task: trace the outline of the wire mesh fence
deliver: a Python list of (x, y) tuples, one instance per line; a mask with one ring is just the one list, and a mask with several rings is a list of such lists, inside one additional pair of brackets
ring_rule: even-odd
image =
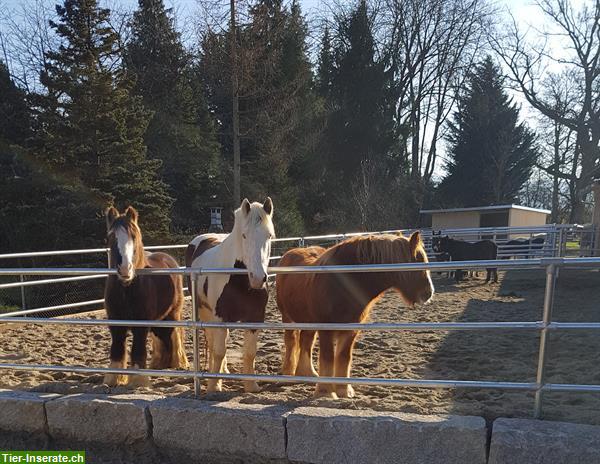
[[(98, 303), (71, 308), (70, 305), (91, 301), (96, 301), (103, 298), (104, 279), (100, 277), (91, 279), (66, 278), (59, 276), (41, 276), (22, 275), (18, 276), (0, 276), (0, 314), (20, 310), (30, 310), (40, 308), (50, 308), (39, 313), (39, 317), (56, 317), (95, 309), (99, 309), (103, 306)], [(50, 267), (59, 266), (65, 268), (73, 267), (82, 268), (94, 268), (107, 266), (107, 257), (106, 252), (101, 251), (94, 253), (61, 255), (57, 256), (28, 256), (11, 259), (2, 259), (2, 266), (9, 267)], [(22, 283), (22, 286), (10, 286), (10, 284)]]

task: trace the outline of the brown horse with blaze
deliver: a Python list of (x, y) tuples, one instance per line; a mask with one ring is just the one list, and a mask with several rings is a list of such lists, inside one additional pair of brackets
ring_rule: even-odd
[[(182, 279), (181, 275), (136, 275), (136, 270), (146, 268), (178, 268), (178, 262), (166, 253), (145, 253), (142, 241), (142, 233), (138, 224), (138, 212), (130, 205), (122, 215), (113, 206), (106, 211), (107, 231), (107, 238), (110, 254), (109, 267), (117, 269), (117, 275), (108, 275), (105, 287), (105, 308), (109, 319), (132, 320), (165, 320), (176, 321), (181, 320), (181, 313), (184, 301)], [(131, 363), (134, 368), (145, 369), (147, 358), (146, 341), (149, 330), (152, 335), (152, 356), (150, 367), (154, 369), (171, 368), (185, 368), (189, 365), (182, 343), (182, 329), (162, 327), (133, 327), (109, 326), (112, 340), (110, 351), (110, 368), (127, 368), (126, 342), (129, 329), (133, 335), (131, 354)], [(148, 384), (147, 377), (107, 374), (104, 379), (105, 383), (111, 386), (125, 384), (134, 387)]]
[[(418, 303), (427, 303), (435, 292), (428, 270), (415, 271), (393, 271), (369, 273), (283, 274), (276, 275), (277, 304), (284, 322), (311, 323), (361, 323), (365, 321), (378, 298), (388, 289), (394, 288), (411, 307)], [(349, 239), (327, 249), (321, 247), (295, 248), (285, 253), (279, 262), (279, 266), (317, 266), (416, 263), (427, 263), (428, 259), (419, 232), (415, 232), (409, 238), (390, 234), (361, 236)], [(312, 363), (312, 352), (315, 340), (315, 330), (286, 330), (285, 335), (286, 348), (283, 366), (283, 375), (350, 377), (352, 354), (358, 331), (319, 331), (319, 374), (315, 370)], [(317, 384), (316, 395), (330, 394), (333, 398), (355, 396), (350, 384), (327, 385)]]

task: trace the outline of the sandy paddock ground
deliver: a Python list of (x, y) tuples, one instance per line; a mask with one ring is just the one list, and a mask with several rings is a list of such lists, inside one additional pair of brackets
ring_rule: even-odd
[[(356, 345), (353, 376), (423, 379), (474, 380), (535, 382), (539, 336), (536, 331), (487, 331), (363, 332)], [(439, 390), (372, 386), (355, 386), (356, 398), (337, 400), (312, 398), (314, 386), (263, 383), (261, 393), (245, 395), (240, 382), (224, 381), (225, 391), (217, 394), (202, 394), (205, 399), (263, 403), (285, 403), (291, 405), (317, 405), (344, 408), (413, 412), (423, 414), (459, 414), (482, 415), (489, 419), (496, 417), (530, 417), (533, 410), (533, 393), (484, 389)], [(500, 284), (484, 285), (482, 274), (457, 285), (444, 276), (435, 275), (436, 296), (431, 303), (413, 310), (407, 308), (397, 294), (390, 292), (376, 304), (370, 320), (377, 322), (510, 321), (535, 321), (541, 319), (545, 278), (544, 271), (500, 272)], [(0, 330), (0, 362), (53, 364), (107, 367), (110, 337), (107, 327), (75, 327), (40, 325), (9, 325)], [(550, 337), (547, 370), (548, 382), (600, 384), (600, 331), (553, 332)], [(554, 320), (575, 322), (600, 321), (600, 272), (589, 270), (561, 270), (555, 301)], [(66, 393), (120, 393), (128, 391), (123, 387), (110, 388), (102, 384), (102, 376), (61, 373), (1, 370), (0, 388)], [(600, 393), (544, 393), (544, 418), (600, 424)], [(261, 332), (256, 372), (275, 374), (280, 371), (283, 336), (281, 331)], [(192, 379), (153, 378), (151, 388), (139, 391), (185, 397), (193, 396)], [(240, 372), (242, 330), (231, 332), (228, 355), (230, 372)], [(268, 305), (267, 321), (280, 321), (273, 294)], [(191, 331), (186, 332), (186, 348), (191, 361)]]

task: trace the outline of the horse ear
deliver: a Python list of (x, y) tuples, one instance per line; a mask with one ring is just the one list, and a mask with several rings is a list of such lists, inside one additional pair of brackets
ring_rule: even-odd
[(242, 200), (241, 208), (243, 212), (246, 216), (250, 213), (251, 207), (249, 200), (246, 198), (244, 198), (243, 202)]
[(270, 197), (267, 197), (263, 205), (263, 208), (268, 215), (271, 216), (272, 216), (273, 212), (273, 205), (272, 201)]
[(115, 220), (119, 215), (119, 213), (117, 209), (113, 206), (111, 206), (105, 211), (107, 230), (110, 229)]
[(421, 234), (419, 231), (415, 231), (410, 237), (409, 242), (411, 254), (414, 256), (416, 255), (416, 251), (419, 246), (422, 246)]
[(125, 214), (125, 216), (131, 221), (135, 223), (137, 223), (139, 214), (138, 213), (138, 212), (134, 207), (130, 206), (126, 209)]

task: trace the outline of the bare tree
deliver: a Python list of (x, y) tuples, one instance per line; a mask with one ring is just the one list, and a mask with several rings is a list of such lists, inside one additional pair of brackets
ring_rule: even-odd
[[(56, 0), (25, 0), (12, 9), (0, 8), (0, 47), (1, 59), (6, 62), (12, 77), (19, 86), (31, 93), (44, 90), (39, 81), (40, 72), (46, 69), (46, 55), (48, 51), (58, 49), (59, 39), (56, 35), (53, 28), (49, 27), (49, 22), (56, 19)], [(131, 11), (115, 0), (105, 0), (102, 5), (111, 10), (109, 25), (117, 32), (119, 39), (119, 46), (122, 48), (128, 39)], [(120, 66), (120, 61), (116, 60), (113, 66)]]
[[(593, 178), (599, 175), (600, 146), (600, 0), (589, 0), (577, 10), (571, 0), (538, 0), (537, 6), (552, 26), (544, 30), (530, 31), (522, 32), (513, 17), (513, 24), (506, 34), (491, 37), (491, 43), (510, 71), (510, 77), (516, 88), (522, 92), (528, 102), (543, 115), (574, 132), (575, 144), (569, 172), (560, 171), (555, 162), (549, 168), (552, 173), (569, 181), (572, 187), (570, 222), (584, 222), (586, 197), (590, 194)], [(567, 94), (552, 91), (552, 76), (549, 70), (557, 68), (568, 78)], [(543, 91), (549, 84), (551, 91)]]
[(387, 0), (388, 22), (388, 57), (396, 78), (398, 95), (397, 118), (405, 138), (406, 156), (410, 158), (411, 172), (414, 178), (429, 181), (434, 173), (438, 157), (438, 144), (443, 135), (443, 125), (455, 103), (458, 94), (470, 69), (482, 46), (485, 30), (492, 11), (485, 0)]
[(53, 31), (49, 26), (49, 21), (55, 17), (53, 2), (42, 0), (29, 0), (10, 10), (4, 10), (4, 14), (0, 15), (0, 44), (3, 54), (3, 58), (7, 63), (12, 77), (19, 86), (30, 92), (40, 90), (39, 74), (46, 66), (46, 53), (57, 46), (57, 39)]

